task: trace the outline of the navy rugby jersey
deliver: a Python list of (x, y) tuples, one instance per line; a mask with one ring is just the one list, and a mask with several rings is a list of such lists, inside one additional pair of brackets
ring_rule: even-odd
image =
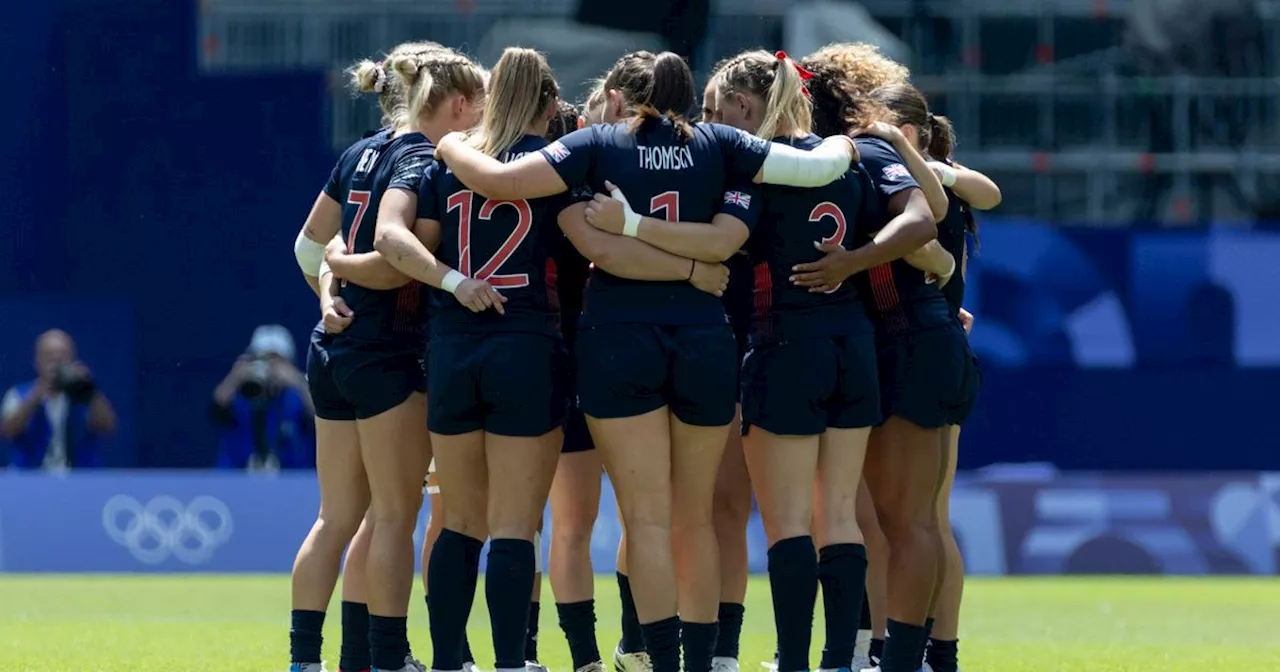
[[(619, 187), (637, 213), (671, 221), (710, 222), (716, 214), (725, 213), (740, 218), (749, 228), (754, 227), (759, 211), (759, 199), (751, 180), (759, 170), (769, 150), (768, 143), (730, 127), (717, 124), (694, 124), (693, 137), (684, 142), (669, 119), (649, 119), (633, 131), (629, 122), (594, 126), (573, 132), (541, 151), (567, 185), (582, 185), (606, 194), (606, 179)], [(721, 300), (682, 281), (650, 282), (618, 278), (596, 267), (586, 290), (581, 326), (611, 323), (642, 323), (675, 325), (722, 324), (727, 321)]]
[[(419, 132), (392, 138), (389, 132), (380, 132), (356, 143), (343, 153), (325, 188), (325, 193), (341, 204), (343, 213), (342, 233), (349, 253), (372, 252), (380, 200), (387, 189), (394, 188), (417, 192), (424, 172), (432, 157), (434, 146)], [(415, 281), (394, 290), (371, 290), (349, 282), (343, 282), (341, 295), (356, 316), (342, 337), (362, 340), (384, 340), (390, 338), (419, 338), (425, 323), (425, 307), (420, 304), (421, 285)]]
[[(872, 323), (879, 332), (898, 334), (947, 324), (953, 320), (954, 314), (934, 281), (927, 281), (924, 272), (899, 259), (870, 269), (865, 273), (854, 276), (861, 292), (872, 299)], [(871, 200), (871, 231), (877, 231), (892, 219), (887, 207), (890, 197), (902, 191), (919, 187), (900, 156), (889, 143), (877, 138), (857, 138), (856, 142), (861, 158), (861, 164), (876, 192)]]
[(957, 266), (956, 271), (948, 284), (941, 290), (949, 304), (953, 313), (958, 314), (963, 304), (965, 288), (965, 280), (963, 272), (964, 257), (967, 245), (969, 226), (974, 217), (971, 206), (948, 188), (945, 189), (949, 199), (947, 215), (939, 225), (938, 236), (939, 243), (954, 256)]
[[(561, 235), (548, 279), (549, 284), (555, 288), (553, 297), (558, 300), (560, 315), (560, 328), (567, 347), (572, 348), (576, 340), (577, 328), (583, 307), (585, 290), (590, 272), (590, 263), (567, 238)], [(595, 194), (589, 188), (584, 185), (571, 189), (569, 204), (591, 200)]]
[[(813, 247), (815, 242), (840, 245), (848, 249), (859, 247), (868, 240), (867, 215), (868, 188), (860, 171), (850, 170), (841, 178), (823, 187), (813, 189), (773, 186), (763, 188), (764, 204), (759, 223), (752, 239), (751, 247), (755, 270), (755, 308), (754, 335), (763, 340), (827, 336), (873, 331), (856, 284), (847, 280), (829, 293), (816, 293), (790, 283), (794, 265), (816, 261), (824, 255)], [(773, 141), (789, 144), (809, 152), (821, 144), (821, 138), (812, 134), (802, 139), (779, 137)]]
[[(489, 200), (469, 190), (442, 162), (436, 161), (429, 168), (420, 191), (418, 217), (440, 221), (442, 236), (436, 255), (438, 259), (470, 278), (485, 280), (507, 298), (504, 315), (490, 309), (475, 314), (444, 291), (432, 291), (432, 334), (487, 331), (556, 333), (559, 329), (559, 307), (555, 277), (547, 277), (556, 273), (555, 257), (563, 237), (557, 224), (558, 213), (571, 202), (568, 193), (541, 199), (506, 201)], [(508, 162), (544, 148), (548, 143), (540, 136), (524, 135), (508, 150), (499, 155), (499, 161)]]

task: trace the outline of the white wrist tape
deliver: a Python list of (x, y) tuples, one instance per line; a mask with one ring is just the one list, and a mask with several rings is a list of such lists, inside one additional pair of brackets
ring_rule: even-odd
[(942, 162), (929, 162), (929, 166), (933, 169), (938, 176), (942, 185), (949, 188), (955, 185), (957, 178), (957, 171), (952, 167)]
[(636, 238), (642, 216), (634, 211), (629, 204), (625, 196), (620, 189), (615, 188), (610, 190), (610, 196), (621, 204), (624, 212), (624, 217), (623, 236)]
[(637, 238), (639, 226), (643, 216), (627, 208), (624, 214), (624, 220), (623, 235), (629, 237)]
[(310, 277), (319, 277), (321, 265), (324, 261), (325, 245), (316, 242), (307, 237), (305, 233), (300, 231), (294, 243), (295, 256), (302, 272)]
[(762, 166), (763, 183), (810, 188), (823, 186), (832, 182), (844, 174), (849, 168), (851, 156), (847, 146), (848, 139), (842, 139), (841, 142), (824, 142), (812, 151), (801, 150), (778, 143), (773, 142)]
[(451, 294), (453, 294), (458, 286), (466, 279), (466, 276), (456, 270), (451, 270), (443, 277), (441, 284), (441, 289)]

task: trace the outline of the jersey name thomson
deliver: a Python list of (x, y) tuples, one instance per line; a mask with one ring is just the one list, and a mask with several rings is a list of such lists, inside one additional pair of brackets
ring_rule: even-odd
[(637, 145), (640, 168), (647, 170), (681, 170), (693, 167), (694, 163), (693, 154), (689, 146), (649, 146)]

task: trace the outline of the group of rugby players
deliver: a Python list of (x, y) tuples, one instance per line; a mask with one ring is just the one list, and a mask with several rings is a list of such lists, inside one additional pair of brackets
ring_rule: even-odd
[(865, 44), (831, 45), (797, 63), (782, 52), (749, 51), (719, 63), (702, 93), (703, 121), (690, 122), (697, 94), (689, 66), (675, 53), (630, 52), (618, 60), (580, 110), (564, 102), (546, 60), (534, 50), (508, 48), (490, 73), (463, 54), (423, 41), (351, 68), (355, 89), (377, 94), (386, 126), (345, 150), (294, 244), (298, 263), (319, 298), (322, 318), (312, 335), (307, 372), (316, 409), (321, 510), (294, 563), (290, 670), (321, 671), (321, 630), (342, 563), (342, 671), (418, 672), (405, 631), (414, 570), (413, 534), (429, 467), (432, 516), (422, 554), (435, 671), (474, 670), (465, 628), (477, 587), (481, 548), (489, 540), (485, 587), (497, 670), (536, 670), (540, 526), (548, 499), (553, 513), (548, 574), (576, 671), (604, 672), (596, 640), (590, 541), (601, 494), (601, 468), (611, 480), (624, 529), (617, 560), (623, 635), (613, 658), (619, 672), (677, 672), (736, 672), (747, 580), (746, 528), (754, 492), (766, 532), (780, 671), (808, 670), (814, 611), (820, 586), (827, 632), (820, 670), (954, 671), (962, 566), (946, 521), (959, 427), (972, 406), (980, 376), (965, 333), (973, 318), (960, 309), (970, 208), (993, 208), (1001, 196), (992, 181), (951, 161), (951, 127), (908, 82), (908, 71)]

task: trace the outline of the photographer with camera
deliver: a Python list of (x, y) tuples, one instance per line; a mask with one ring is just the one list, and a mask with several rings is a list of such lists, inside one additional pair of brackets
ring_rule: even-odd
[(213, 393), (211, 417), (220, 430), (217, 468), (274, 471), (281, 469), (311, 469), (315, 468), (314, 410), (305, 376), (292, 362), (295, 352), (293, 337), (285, 327), (278, 325), (262, 325), (255, 329), (247, 352), (239, 358)]
[(38, 378), (9, 388), (0, 404), (0, 435), (14, 443), (16, 449), (10, 457), (15, 468), (59, 470), (102, 466), (98, 440), (114, 433), (117, 418), (110, 402), (98, 388), (87, 366), (76, 359), (75, 343), (66, 332), (54, 329), (43, 333), (36, 341), (35, 367)]

